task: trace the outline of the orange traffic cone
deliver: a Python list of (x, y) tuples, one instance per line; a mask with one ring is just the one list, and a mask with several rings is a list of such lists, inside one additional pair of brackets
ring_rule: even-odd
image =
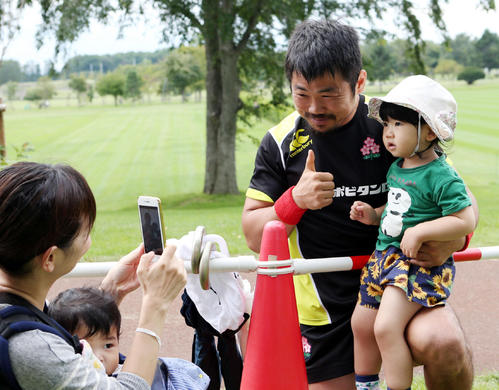
[[(258, 274), (256, 283), (246, 352), (244, 363), (241, 386), (241, 390), (304, 390), (308, 389), (307, 379), (296, 305), (292, 273), (274, 276)], [(279, 221), (272, 221), (265, 224), (261, 245), (260, 260), (265, 261), (271, 256), (276, 256), (276, 260), (286, 260), (290, 258), (285, 225)]]

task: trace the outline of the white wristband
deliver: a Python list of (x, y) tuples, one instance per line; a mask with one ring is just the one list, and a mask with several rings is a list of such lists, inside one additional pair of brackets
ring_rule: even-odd
[(155, 338), (159, 346), (160, 348), (161, 346), (161, 340), (159, 336), (154, 332), (148, 329), (144, 328), (137, 328), (136, 331), (137, 332), (143, 333), (151, 336)]

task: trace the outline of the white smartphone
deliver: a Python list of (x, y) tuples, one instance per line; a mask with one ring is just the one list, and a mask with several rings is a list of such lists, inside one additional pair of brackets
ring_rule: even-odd
[(162, 254), (165, 240), (163, 219), (160, 199), (156, 197), (144, 196), (139, 196), (138, 201), (138, 206), (142, 235), (145, 249), (145, 253), (152, 251), (158, 256)]

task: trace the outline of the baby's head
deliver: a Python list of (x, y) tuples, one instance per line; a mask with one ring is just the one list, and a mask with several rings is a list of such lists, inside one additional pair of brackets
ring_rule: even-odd
[(115, 301), (111, 295), (97, 288), (89, 287), (67, 289), (60, 293), (49, 305), (48, 314), (70, 333), (75, 334), (81, 339), (85, 339), (90, 345), (95, 355), (99, 358), (106, 368), (106, 374), (111, 375), (116, 369), (119, 362), (119, 337), (121, 322), (121, 315)]
[(457, 104), (452, 94), (439, 83), (423, 75), (418, 75), (405, 78), (384, 97), (370, 98), (369, 103), (369, 116), (383, 124), (387, 122), (389, 118), (411, 124), (417, 129), (417, 143), (414, 153), (420, 152), (424, 149), (422, 145), (421, 128), (433, 135), (434, 141), (430, 141), (430, 146), (439, 143), (445, 143), (453, 139), (456, 123)]

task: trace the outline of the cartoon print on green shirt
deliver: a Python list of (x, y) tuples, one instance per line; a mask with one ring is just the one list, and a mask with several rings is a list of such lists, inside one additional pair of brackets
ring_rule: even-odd
[(390, 188), (388, 195), (388, 200), (381, 228), (383, 233), (388, 236), (397, 237), (401, 234), (403, 225), (403, 214), (408, 211), (411, 205), (411, 198), (408, 192), (400, 188)]

